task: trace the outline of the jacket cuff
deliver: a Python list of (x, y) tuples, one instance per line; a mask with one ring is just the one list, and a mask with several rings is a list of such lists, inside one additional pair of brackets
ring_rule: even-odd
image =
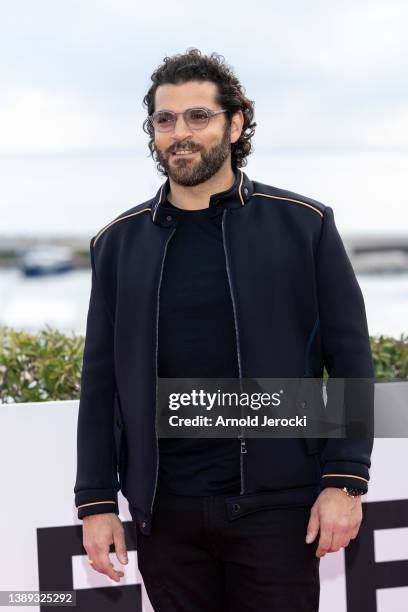
[(369, 472), (368, 467), (364, 464), (352, 462), (339, 461), (341, 462), (328, 462), (324, 465), (321, 477), (320, 485), (321, 489), (329, 487), (337, 487), (341, 488), (346, 487), (350, 487), (362, 489), (366, 494), (368, 490)]
[(117, 491), (114, 489), (95, 489), (76, 493), (75, 498), (75, 503), (78, 513), (78, 519), (82, 519), (85, 516), (112, 512), (118, 514), (119, 514), (119, 510), (117, 496)]

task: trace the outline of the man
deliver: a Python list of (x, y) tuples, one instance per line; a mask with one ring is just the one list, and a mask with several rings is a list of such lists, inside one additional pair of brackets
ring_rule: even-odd
[(323, 438), (251, 438), (243, 430), (237, 438), (158, 438), (157, 429), (158, 380), (165, 378), (322, 378), (324, 365), (331, 378), (371, 379), (373, 367), (363, 298), (334, 221), (332, 208), (304, 196), (253, 181), (241, 169), (249, 155), (255, 126), (253, 108), (232, 70), (215, 54), (204, 56), (196, 48), (166, 60), (152, 75), (153, 82), (144, 100), (149, 114), (144, 126), (150, 137), (149, 147), (161, 173), (168, 178), (153, 198), (126, 211), (102, 228), (91, 240), (92, 284), (86, 333), (78, 424), (78, 462), (75, 497), (79, 518), (83, 519), (83, 543), (93, 568), (118, 582), (124, 574), (109, 563), (109, 544), (114, 544), (119, 562), (127, 563), (123, 528), (118, 516), (117, 491), (122, 490), (137, 528), (138, 564), (155, 611), (318, 611), (320, 557), (347, 546), (357, 535), (362, 519), (361, 495), (367, 491), (373, 439)]

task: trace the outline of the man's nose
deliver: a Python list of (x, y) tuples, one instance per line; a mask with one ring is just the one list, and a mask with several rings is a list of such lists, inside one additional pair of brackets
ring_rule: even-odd
[(192, 131), (186, 122), (182, 114), (177, 116), (176, 121), (172, 135), (175, 140), (179, 140), (184, 139), (187, 135), (191, 135)]

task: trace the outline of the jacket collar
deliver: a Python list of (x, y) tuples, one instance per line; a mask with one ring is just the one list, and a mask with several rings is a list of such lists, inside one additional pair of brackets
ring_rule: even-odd
[[(252, 195), (254, 188), (253, 183), (241, 169), (237, 168), (234, 172), (235, 178), (233, 185), (227, 190), (217, 193), (211, 194), (209, 202), (210, 212), (210, 216), (216, 216), (220, 214), (224, 208), (240, 208), (245, 205), (248, 200)], [(170, 182), (168, 178), (161, 186), (157, 192), (152, 205), (151, 210), (152, 221), (157, 224), (167, 227), (174, 225), (174, 216), (177, 216), (177, 211), (173, 207), (170, 212), (168, 205), (166, 207), (167, 195), (170, 189)]]

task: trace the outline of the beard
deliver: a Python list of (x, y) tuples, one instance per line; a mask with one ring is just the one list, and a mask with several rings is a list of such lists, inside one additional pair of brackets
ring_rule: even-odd
[[(219, 171), (231, 152), (230, 133), (228, 124), (226, 124), (223, 134), (221, 142), (211, 147), (207, 150), (203, 149), (199, 149), (196, 158), (184, 159), (181, 157), (174, 157), (173, 152), (164, 155), (159, 149), (155, 149), (158, 160), (169, 177), (177, 184), (189, 187), (203, 183)], [(182, 144), (187, 147), (190, 146), (193, 151), (197, 151), (197, 146), (192, 142), (186, 142)], [(176, 144), (171, 150), (177, 150)]]

